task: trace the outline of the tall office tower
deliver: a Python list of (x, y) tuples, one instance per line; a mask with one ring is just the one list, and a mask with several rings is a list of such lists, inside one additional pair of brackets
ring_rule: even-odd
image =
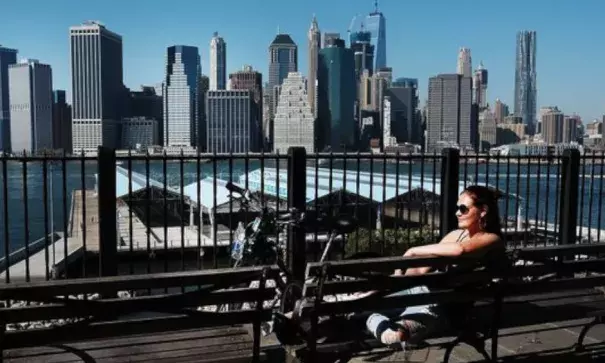
[(504, 122), (505, 117), (509, 116), (509, 107), (505, 103), (501, 102), (499, 98), (497, 98), (494, 105), (494, 111), (495, 121), (498, 125), (499, 124)]
[(343, 39), (337, 39), (320, 51), (318, 76), (319, 82), (318, 96), (319, 111), (318, 120), (321, 120), (321, 124), (317, 124), (316, 131), (317, 147), (320, 151), (327, 149), (335, 152), (356, 149), (359, 129), (355, 121), (356, 81), (354, 55), (351, 49), (346, 48)]
[(466, 77), (472, 77), (472, 66), (471, 49), (463, 47), (459, 49), (457, 64), (457, 73)]
[(375, 47), (372, 43), (372, 35), (370, 31), (359, 30), (361, 31), (350, 33), (350, 48), (354, 51), (355, 70), (357, 79), (360, 79), (364, 70), (368, 70), (369, 76), (372, 76), (374, 72), (374, 55)]
[(479, 151), (487, 152), (492, 147), (496, 146), (497, 142), (497, 128), (495, 118), (495, 116), (490, 109), (484, 109), (479, 112), (479, 123), (478, 127), (479, 135)]
[(53, 146), (52, 75), (51, 67), (32, 59), (23, 61), (9, 66), (9, 93), (11, 132), (11, 148), (14, 153), (19, 153), (23, 152), (34, 153), (51, 150)]
[(53, 149), (58, 150), (63, 150), (67, 153), (72, 153), (72, 130), (71, 107), (66, 100), (66, 92), (63, 90), (55, 90), (52, 94), (52, 102), (53, 122), (52, 120)]
[(278, 34), (269, 46), (269, 66), (268, 89), (271, 95), (269, 106), (269, 119), (264, 121), (268, 124), (266, 128), (267, 136), (270, 143), (273, 142), (273, 117), (275, 112), (275, 108), (278, 100), (278, 88), (289, 73), (298, 71), (298, 63), (297, 46), (288, 34)]
[(378, 1), (375, 0), (374, 4), (375, 8), (365, 19), (365, 29), (371, 33), (371, 42), (375, 47), (373, 51), (373, 69), (376, 70), (387, 66), (386, 43), (386, 20), (383, 14), (378, 10)]
[(410, 142), (408, 143), (420, 144), (422, 137), (422, 121), (417, 111), (419, 103), (418, 96), (418, 80), (413, 78), (398, 78), (392, 83), (390, 88), (385, 92), (390, 98), (391, 103), (390, 108), (392, 113), (391, 120), (391, 129), (392, 135), (396, 138), (399, 143)]
[(231, 84), (231, 90), (250, 90), (253, 95), (253, 106), (257, 115), (256, 118), (260, 125), (261, 131), (258, 136), (259, 138), (258, 143), (262, 151), (265, 150), (263, 127), (265, 126), (263, 123), (263, 101), (262, 78), (262, 73), (253, 70), (252, 66), (246, 65), (242, 70), (233, 73), (229, 75), (229, 80)]
[(536, 31), (522, 31), (517, 33), (516, 54), (515, 83), (514, 108), (514, 112), (517, 116), (521, 116), (529, 134), (532, 135), (536, 132), (537, 88), (536, 77)]
[(543, 140), (548, 144), (557, 144), (562, 142), (563, 138), (563, 134), (564, 114), (555, 106), (550, 107), (545, 107), (541, 108), (541, 132)]
[(219, 90), (217, 91), (209, 91), (206, 98), (207, 120), (207, 140), (208, 152), (227, 153), (231, 152), (235, 153), (256, 152), (260, 149), (258, 142), (261, 131), (261, 126), (254, 108), (253, 91), (249, 90)]
[(321, 34), (315, 17), (314, 15), (308, 34), (308, 67), (307, 90), (308, 100), (315, 117), (317, 115), (316, 108), (317, 68), (318, 62), (319, 50), (321, 47)]
[(473, 144), (472, 131), (473, 127), (472, 94), (472, 82), (470, 77), (465, 77), (459, 74), (442, 74), (429, 79), (429, 88), (426, 145), (427, 151), (437, 151), (444, 147), (455, 146), (462, 148), (472, 148)]
[(276, 109), (275, 118), (275, 135), (274, 150), (283, 154), (287, 153), (289, 147), (301, 146), (305, 148), (307, 153), (312, 153), (316, 150), (314, 141), (315, 137), (315, 118), (312, 112), (311, 105), (308, 100), (305, 81), (301, 73), (295, 72), (291, 72), (282, 84), (282, 89)]
[(226, 89), (226, 44), (223, 38), (218, 35), (218, 32), (214, 32), (210, 44), (210, 79), (209, 90), (222, 90)]
[(567, 144), (573, 142), (578, 142), (578, 136), (583, 135), (579, 133), (579, 127), (583, 126), (580, 116), (576, 115), (572, 115), (570, 116), (565, 116), (563, 122), (562, 129), (561, 142)]
[(9, 84), (8, 69), (9, 65), (17, 63), (17, 50), (3, 47), (0, 44), (0, 150), (8, 152), (11, 152), (10, 132), (10, 116), (9, 93)]
[(475, 71), (473, 77), (473, 83), (474, 103), (476, 103), (481, 110), (488, 107), (487, 98), (488, 75), (488, 71), (484, 67), (482, 62), (480, 62), (479, 67)]
[(164, 117), (163, 141), (165, 147), (178, 148), (203, 148), (205, 141), (203, 137), (205, 128), (201, 121), (203, 95), (201, 91), (201, 69), (200, 58), (197, 47), (180, 45), (176, 45), (167, 48), (165, 76), (163, 97)]
[(73, 146), (74, 152), (95, 152), (100, 145), (112, 148), (118, 148), (120, 135), (119, 128), (126, 96), (123, 84), (123, 65), (122, 40), (121, 36), (108, 30), (105, 26), (98, 22), (87, 22), (81, 25), (70, 28), (71, 52), (72, 98)]
[(340, 33), (332, 32), (324, 32), (323, 34), (322, 45), (321, 47), (323, 48), (327, 46), (328, 42), (329, 42), (334, 39), (340, 39)]

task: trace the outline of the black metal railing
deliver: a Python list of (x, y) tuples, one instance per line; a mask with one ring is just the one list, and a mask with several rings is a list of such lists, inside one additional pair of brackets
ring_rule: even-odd
[[(335, 258), (346, 257), (361, 251), (372, 251), (385, 255), (399, 254), (411, 245), (433, 242), (455, 226), (454, 208), (460, 191), (469, 184), (491, 185), (501, 191), (500, 209), (505, 234), (512, 246), (539, 246), (558, 243), (592, 243), (600, 240), (603, 220), (603, 169), (605, 154), (582, 154), (569, 150), (562, 155), (528, 156), (462, 154), (452, 148), (438, 154), (334, 153), (308, 154), (296, 148), (284, 154), (115, 155), (114, 151), (101, 148), (97, 156), (4, 156), (0, 158), (2, 191), (0, 197), (3, 204), (0, 228), (2, 280), (6, 282), (190, 270), (228, 266), (230, 245), (238, 224), (250, 222), (255, 214), (233, 201), (224, 185), (229, 180), (259, 195), (263, 202), (281, 210), (291, 206), (306, 210), (310, 219), (320, 214), (344, 214), (356, 217), (359, 226), (345, 240)], [(304, 231), (300, 230), (277, 238), (288, 238), (289, 262), (304, 269), (304, 261), (316, 259), (327, 234), (317, 224)]]

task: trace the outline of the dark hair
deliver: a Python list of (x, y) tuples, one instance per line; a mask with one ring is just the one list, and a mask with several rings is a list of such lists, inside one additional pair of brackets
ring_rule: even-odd
[(480, 208), (484, 206), (487, 210), (484, 221), (483, 227), (484, 231), (502, 236), (501, 225), (498, 204), (497, 202), (501, 195), (499, 191), (495, 189), (483, 186), (473, 185), (465, 188), (462, 194), (466, 194), (474, 200), (474, 205)]

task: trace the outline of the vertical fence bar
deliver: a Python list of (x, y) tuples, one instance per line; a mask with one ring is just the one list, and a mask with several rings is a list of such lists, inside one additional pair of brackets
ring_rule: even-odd
[[(432, 170), (432, 189), (433, 199), (437, 194), (436, 188), (437, 170), (437, 154), (434, 150), (432, 157), (433, 161)], [(431, 203), (431, 211), (432, 215), (431, 222), (431, 240), (435, 242), (435, 232), (436, 228), (435, 217), (437, 214), (435, 199)]]
[(54, 242), (54, 236), (49, 236), (50, 232), (49, 231), (48, 200), (48, 180), (47, 182), (48, 174), (48, 161), (46, 153), (44, 155), (44, 159), (42, 162), (43, 186), (43, 197), (44, 219), (44, 225), (45, 247), (45, 279), (50, 280), (49, 250), (50, 241)]
[(5, 277), (5, 282), (10, 284), (10, 247), (9, 214), (9, 204), (8, 187), (9, 179), (8, 181), (7, 160), (7, 156), (6, 152), (2, 152), (2, 170), (3, 186), (2, 184), (3, 192), (3, 201), (4, 237), (4, 251), (6, 264)]
[[(519, 210), (521, 202), (520, 200), (521, 196), (520, 184), (521, 164), (521, 157), (517, 155), (516, 172), (516, 194), (517, 194), (515, 210), (515, 236), (517, 239), (517, 232), (519, 231), (520, 221), (519, 222), (520, 215)], [(525, 247), (525, 243), (523, 241), (523, 247)], [(525, 238), (524, 236), (524, 240), (525, 242)]]
[(580, 206), (578, 222), (580, 227), (579, 232), (578, 238), (581, 243), (583, 238), (584, 216), (584, 211), (585, 207), (584, 202), (585, 187), (586, 177), (586, 150), (584, 150), (581, 160), (581, 166), (582, 170), (581, 171), (582, 174), (581, 179), (580, 202)]
[[(381, 196), (382, 200), (380, 208), (380, 214), (381, 234), (382, 244), (380, 254), (384, 256), (385, 246), (386, 245), (385, 232), (386, 228), (385, 227), (386, 200), (387, 178), (387, 154), (385, 151), (383, 154), (383, 159), (382, 182), (382, 194)], [(395, 234), (394, 238), (396, 242), (397, 237)], [(397, 199), (397, 195), (395, 195), (395, 202)]]
[[(181, 243), (181, 270), (184, 271), (185, 269), (185, 220), (184, 222), (185, 214), (185, 195), (184, 186), (184, 152), (182, 148), (181, 151), (179, 160), (180, 184), (180, 221)], [(164, 259), (169, 259), (166, 255)], [(184, 292), (184, 286), (181, 286), (183, 290)]]
[(448, 233), (456, 228), (457, 228), (456, 214), (456, 203), (458, 198), (459, 178), (459, 169), (460, 155), (458, 150), (453, 148), (445, 148), (442, 153), (441, 176), (441, 195), (440, 202), (441, 206), (440, 221), (440, 237), (442, 238)]
[(196, 166), (196, 196), (198, 216), (198, 222), (197, 245), (197, 252), (196, 256), (197, 264), (197, 269), (201, 269), (202, 265), (203, 255), (202, 243), (203, 223), (203, 207), (201, 203), (201, 169), (200, 148), (197, 149)]
[[(420, 180), (421, 206), (419, 222), (420, 226), (419, 232), (419, 236), (422, 241), (423, 237), (423, 232), (426, 226), (425, 225), (426, 221), (425, 218), (426, 214), (425, 205), (425, 193), (424, 180), (425, 164), (424, 166), (425, 160), (425, 154), (421, 152), (420, 157)], [(410, 154), (410, 162), (414, 161), (413, 160), (412, 154)], [(397, 195), (399, 195), (397, 190)]]
[[(163, 220), (164, 242), (164, 272), (168, 272), (168, 244), (169, 240), (168, 229), (168, 205), (166, 197), (167, 197), (167, 186), (168, 182), (167, 177), (167, 153), (165, 149), (164, 151), (162, 161), (162, 166), (163, 180), (162, 178), (163, 185), (162, 192), (163, 214)], [(167, 292), (167, 289), (164, 290)], [(155, 254), (152, 255), (155, 256)]]
[[(539, 226), (539, 210), (541, 198), (540, 195), (540, 189), (541, 167), (541, 159), (538, 155), (537, 163), (538, 161), (537, 168), (537, 176), (535, 185), (536, 189), (535, 196), (535, 212), (534, 216), (535, 220), (534, 223), (536, 231), (538, 230)], [(528, 183), (529, 185), (530, 176), (528, 172)], [(546, 246), (546, 242), (545, 240), (545, 244)]]
[(562, 160), (562, 175), (560, 213), (560, 219), (559, 238), (561, 244), (575, 244), (577, 231), (576, 232), (578, 210), (578, 206), (577, 202), (578, 194), (580, 155), (579, 151), (575, 149), (565, 149)]
[[(82, 247), (84, 256), (88, 255), (87, 254), (87, 243), (86, 222), (87, 218), (86, 203), (86, 193), (85, 172), (86, 168), (85, 161), (85, 155), (83, 150), (80, 157), (80, 171), (81, 169), (80, 177), (81, 191), (82, 213), (82, 219), (83, 223), (82, 234)], [(84, 257), (82, 265), (82, 278), (87, 276), (86, 264), (86, 260)], [(95, 223), (92, 220), (91, 223)], [(85, 299), (87, 296), (85, 293)]]
[[(549, 220), (549, 215), (550, 211), (549, 207), (550, 193), (551, 167), (552, 157), (549, 152), (547, 156), (546, 177), (546, 192), (545, 209), (545, 218), (546, 228), (547, 228)], [(546, 235), (545, 242), (546, 244), (548, 240), (548, 235)], [(554, 222), (557, 223), (556, 219)]]
[(529, 212), (531, 200), (530, 199), (531, 183), (530, 185), (531, 169), (531, 157), (528, 156), (527, 161), (527, 166), (526, 164), (527, 169), (526, 174), (527, 174), (526, 183), (526, 192), (525, 215), (525, 226), (526, 232), (524, 235), (524, 241), (527, 246), (529, 236), (529, 232), (531, 225), (529, 219)]
[[(69, 218), (67, 200), (68, 202), (67, 189), (67, 160), (66, 155), (64, 150), (61, 158), (62, 172), (62, 192), (63, 226), (63, 230), (66, 231), (68, 230), (68, 222)], [(68, 278), (68, 252), (69, 240), (68, 235), (66, 232), (64, 235), (64, 252), (63, 261), (65, 278)], [(80, 226), (76, 226), (76, 228), (81, 228)]]
[(100, 276), (113, 276), (117, 275), (117, 245), (118, 241), (117, 228), (116, 197), (116, 159), (115, 150), (104, 147), (99, 147), (98, 152), (98, 201), (99, 223), (99, 256)]
[[(356, 193), (355, 200), (356, 198), (355, 205), (355, 216), (359, 222), (360, 220), (359, 213), (360, 213), (359, 209), (360, 197), (360, 183), (361, 161), (361, 155), (358, 150), (356, 157)], [(361, 223), (358, 223), (356, 230), (356, 240), (355, 253), (359, 253), (360, 227)]]
[(590, 189), (588, 209), (588, 227), (589, 241), (592, 242), (592, 227), (593, 215), (592, 211), (594, 191), (594, 184), (595, 162), (595, 152), (593, 149), (591, 157), (590, 185)]
[[(306, 209), (306, 153), (305, 148), (299, 147), (291, 147), (288, 151), (288, 208), (296, 208), (298, 212), (304, 213)], [(306, 262), (306, 253), (305, 228), (298, 225), (290, 226), (291, 229), (289, 234), (287, 252), (288, 256), (287, 260), (289, 264), (288, 267), (295, 281), (304, 281)]]
[(146, 201), (145, 208), (145, 222), (147, 231), (146, 232), (146, 249), (148, 258), (147, 259), (147, 274), (151, 273), (151, 232), (151, 200), (150, 175), (150, 156), (148, 150), (145, 159), (145, 168), (146, 172), (145, 177), (146, 181), (145, 182), (146, 187), (145, 192)]
[(394, 237), (395, 235), (394, 246), (395, 250), (397, 250), (399, 244), (399, 240), (398, 235), (399, 237), (400, 221), (400, 215), (399, 211), (401, 206), (399, 195), (400, 195), (399, 190), (400, 155), (399, 149), (397, 150), (395, 156), (395, 164), (396, 162), (395, 169), (395, 209), (394, 218), (395, 216), (394, 225)]
[(604, 181), (603, 179), (605, 159), (605, 152), (601, 152), (600, 164), (600, 168), (599, 181), (600, 179), (599, 188), (599, 201), (597, 221), (597, 242), (600, 242), (601, 232), (601, 221), (602, 211), (603, 201), (602, 203), (603, 197), (603, 185)]
[(23, 187), (22, 192), (24, 207), (24, 240), (25, 262), (25, 276), (26, 282), (30, 282), (30, 261), (29, 238), (29, 212), (27, 176), (27, 156), (25, 152), (23, 152), (22, 167)]
[[(128, 229), (129, 227), (129, 252), (132, 257), (133, 254), (134, 247), (133, 224), (133, 214), (132, 207), (133, 203), (132, 190), (132, 154), (129, 149), (128, 167), (128, 195), (129, 203), (132, 203), (128, 207), (129, 224)], [(129, 273), (134, 275), (134, 263), (131, 261), (129, 264)]]
[[(213, 177), (212, 181), (213, 185), (212, 192), (213, 190), (213, 197), (212, 209), (210, 212), (211, 230), (213, 241), (213, 268), (218, 268), (218, 260), (217, 256), (218, 244), (217, 238), (218, 234), (218, 228), (216, 219), (217, 201), (217, 155), (215, 150), (213, 154), (212, 161), (212, 173)], [(248, 173), (246, 171), (246, 182), (248, 178)], [(246, 184), (246, 190), (249, 188)], [(246, 216), (248, 212), (246, 209)]]

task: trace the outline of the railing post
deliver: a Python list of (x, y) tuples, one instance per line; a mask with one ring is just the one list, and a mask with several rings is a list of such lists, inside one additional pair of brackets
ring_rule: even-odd
[(99, 260), (100, 276), (113, 276), (117, 275), (117, 247), (118, 243), (117, 224), (116, 197), (116, 157), (115, 150), (104, 147), (99, 147), (98, 152), (98, 196), (99, 230)]
[(560, 244), (575, 244), (577, 236), (578, 195), (579, 178), (580, 170), (580, 152), (575, 149), (566, 149), (563, 154), (562, 163), (562, 179), (559, 209), (559, 238)]
[[(288, 207), (297, 209), (299, 213), (304, 213), (306, 209), (306, 151), (304, 147), (291, 147), (288, 151)], [(304, 282), (306, 263), (306, 234), (304, 226), (292, 226), (289, 232), (287, 251), (287, 259), (288, 267), (293, 276), (295, 281)]]
[(458, 149), (452, 148), (447, 148), (442, 150), (440, 202), (440, 233), (441, 239), (451, 231), (457, 228), (456, 207), (459, 191), (459, 174), (460, 154)]

